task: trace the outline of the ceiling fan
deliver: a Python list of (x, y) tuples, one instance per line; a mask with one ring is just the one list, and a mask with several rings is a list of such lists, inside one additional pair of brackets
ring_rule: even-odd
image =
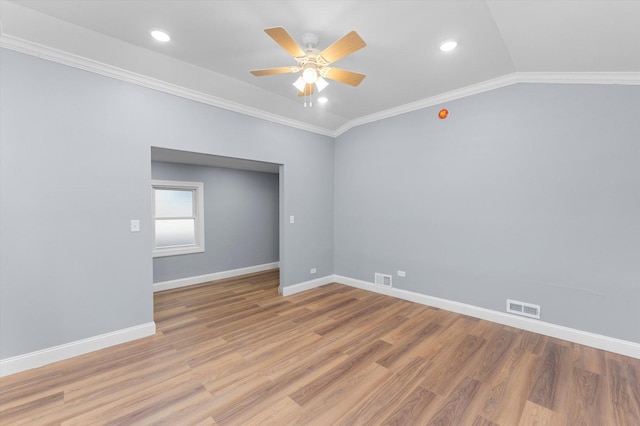
[(328, 84), (325, 78), (333, 80), (353, 86), (358, 86), (366, 75), (329, 66), (333, 63), (366, 46), (366, 44), (356, 32), (352, 31), (322, 51), (317, 50), (318, 36), (314, 34), (305, 34), (302, 39), (305, 49), (300, 47), (283, 27), (266, 28), (264, 31), (296, 60), (298, 65), (249, 71), (256, 76), (262, 76), (287, 73), (301, 73), (299, 77), (293, 84), (298, 91), (298, 96), (308, 96), (314, 93), (314, 86), (321, 92)]

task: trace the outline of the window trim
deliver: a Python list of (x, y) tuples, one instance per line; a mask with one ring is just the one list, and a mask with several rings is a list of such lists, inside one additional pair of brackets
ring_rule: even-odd
[[(202, 182), (171, 181), (165, 180), (152, 180), (152, 241), (153, 258), (160, 257), (180, 255), (205, 252), (204, 220), (204, 186)], [(195, 244), (185, 246), (161, 248), (156, 248), (155, 236), (156, 234), (155, 228), (156, 224), (155, 205), (155, 189), (186, 190), (191, 190), (194, 194), (193, 200), (195, 204), (194, 208), (195, 230)]]

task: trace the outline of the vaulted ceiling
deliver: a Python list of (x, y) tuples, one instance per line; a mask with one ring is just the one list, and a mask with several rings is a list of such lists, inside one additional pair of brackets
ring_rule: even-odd
[[(579, 82), (640, 84), (640, 1), (563, 1), (463, 0), (453, 1), (353, 0), (325, 1), (159, 0), (1, 0), (0, 7), (2, 30), (0, 45), (163, 90), (222, 107), (333, 136), (354, 125), (472, 93), (520, 81), (541, 82)], [(295, 61), (262, 30), (281, 25), (302, 45), (302, 34), (317, 33), (321, 50), (353, 29), (368, 43), (366, 47), (339, 61), (336, 66), (367, 75), (357, 88), (332, 81), (324, 92), (329, 102), (306, 107), (291, 83), (296, 79), (291, 73), (255, 78), (248, 70), (295, 65)], [(149, 37), (151, 28), (161, 28), (171, 33), (172, 40), (164, 45)], [(446, 39), (458, 40), (458, 48), (445, 54), (438, 47)]]

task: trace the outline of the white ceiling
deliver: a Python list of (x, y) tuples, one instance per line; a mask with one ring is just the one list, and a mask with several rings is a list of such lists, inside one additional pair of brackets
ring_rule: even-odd
[[(326, 1), (156, 0), (0, 0), (2, 31), (1, 45), (115, 75), (127, 75), (129, 80), (144, 81), (145, 75), (167, 90), (195, 99), (326, 134), (336, 134), (341, 129), (417, 105), (448, 98), (446, 94), (459, 93), (492, 81), (555, 80), (640, 82), (640, 0), (568, 1), (461, 0), (453, 1), (350, 0)], [(354, 29), (368, 43), (365, 48), (335, 63), (339, 67), (368, 75), (358, 88), (334, 82), (323, 92), (329, 99), (328, 104), (304, 108), (291, 83), (296, 79), (292, 74), (255, 77), (248, 70), (293, 65), (293, 59), (262, 30), (282, 25), (300, 44), (303, 33), (318, 33), (320, 50)], [(160, 44), (148, 36), (152, 27), (166, 28), (173, 38), (168, 44)], [(460, 47), (449, 53), (440, 52), (439, 45), (444, 39), (457, 39)]]

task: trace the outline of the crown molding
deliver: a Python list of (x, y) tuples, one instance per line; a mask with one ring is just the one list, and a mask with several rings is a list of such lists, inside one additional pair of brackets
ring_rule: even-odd
[(516, 72), (438, 95), (362, 117), (352, 120), (337, 129), (334, 138), (354, 127), (388, 118), (473, 95), (518, 83), (574, 84), (611, 84), (640, 85), (640, 72), (603, 72), (575, 73), (553, 72)]
[(0, 34), (0, 48), (5, 48), (98, 74), (195, 101), (279, 124), (322, 135), (334, 137), (334, 131), (295, 120), (282, 116), (226, 100), (212, 95), (197, 91), (113, 66), (90, 59), (5, 34)]
[(336, 132), (336, 137), (349, 130), (354, 127), (396, 116), (457, 99), (466, 97), (517, 83), (517, 73), (507, 75), (476, 84), (413, 102), (365, 116), (352, 120), (339, 128)]
[(6, 48), (102, 75), (224, 109), (294, 128), (334, 138), (355, 127), (458, 99), (518, 83), (581, 84), (609, 84), (640, 85), (640, 72), (596, 72), (578, 73), (556, 72), (516, 72), (410, 103), (351, 120), (337, 129), (329, 129), (313, 125), (227, 100), (211, 95), (123, 69), (6, 34), (0, 34), (0, 48)]
[(537, 83), (560, 84), (610, 84), (633, 85), (640, 85), (640, 72), (547, 72), (520, 72), (515, 74), (517, 74), (518, 82), (523, 83)]

